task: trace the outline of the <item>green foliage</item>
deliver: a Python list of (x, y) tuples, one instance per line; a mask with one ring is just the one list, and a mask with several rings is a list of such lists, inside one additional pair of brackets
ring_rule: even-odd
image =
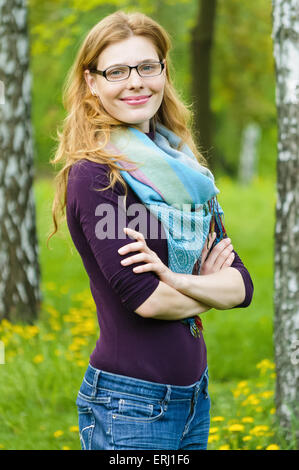
[(267, 0), (261, 0), (257, 2), (241, 2), (237, 0), (218, 0), (217, 8), (213, 54), (212, 95), (212, 108), (215, 117), (214, 128), (214, 141), (218, 155), (224, 155), (227, 161), (233, 163), (238, 160), (242, 130), (249, 122), (255, 122), (261, 126), (262, 136), (259, 151), (259, 174), (273, 174), (275, 170), (276, 154), (276, 125), (274, 61), (272, 51), (271, 1)]
[[(198, 9), (198, 2), (194, 0), (151, 0), (112, 0), (108, 2), (95, 0), (29, 0), (29, 13), (33, 82), (33, 121), (35, 132), (35, 160), (39, 169), (49, 169), (49, 161), (55, 150), (56, 131), (66, 114), (62, 106), (62, 88), (67, 73), (87, 32), (102, 18), (118, 9), (140, 11), (150, 15), (164, 26), (171, 36), (173, 46), (171, 55), (175, 85), (186, 104), (192, 105), (190, 98), (191, 77), (190, 70), (190, 43), (191, 33), (196, 21)], [(215, 160), (224, 161), (236, 172), (239, 156), (242, 131), (248, 122), (256, 122), (261, 126), (262, 132), (259, 148), (259, 175), (274, 174), (276, 158), (276, 130), (275, 83), (271, 33), (271, 2), (267, 0), (256, 2), (240, 2), (236, 0), (218, 0), (217, 5), (212, 65), (212, 101)]]

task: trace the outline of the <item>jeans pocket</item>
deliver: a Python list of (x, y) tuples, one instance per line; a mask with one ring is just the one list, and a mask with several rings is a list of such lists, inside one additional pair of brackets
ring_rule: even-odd
[(161, 402), (150, 402), (145, 400), (141, 397), (133, 396), (135, 397), (118, 397), (113, 399), (112, 418), (115, 420), (123, 420), (141, 422), (148, 422), (158, 420), (164, 413), (164, 411)]
[(91, 450), (92, 444), (92, 439), (93, 433), (95, 426), (95, 420), (93, 412), (91, 407), (83, 405), (77, 403), (78, 414), (79, 426), (79, 433), (82, 450)]

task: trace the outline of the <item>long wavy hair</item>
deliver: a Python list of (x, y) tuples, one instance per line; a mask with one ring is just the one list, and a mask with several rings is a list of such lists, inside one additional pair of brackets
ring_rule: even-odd
[(193, 115), (190, 106), (185, 105), (173, 85), (169, 71), (172, 66), (169, 57), (171, 43), (169, 35), (159, 24), (149, 17), (139, 12), (129, 13), (118, 11), (103, 19), (94, 26), (86, 36), (68, 73), (63, 88), (63, 104), (68, 114), (62, 122), (62, 130), (57, 129), (58, 143), (54, 158), (49, 162), (54, 165), (62, 163), (62, 167), (55, 177), (55, 193), (52, 208), (52, 214), (54, 229), (47, 241), (57, 232), (60, 219), (65, 215), (65, 209), (67, 202), (67, 185), (69, 172), (73, 164), (83, 159), (108, 165), (110, 184), (105, 189), (113, 187), (117, 180), (123, 185), (126, 199), (127, 195), (127, 186), (119, 171), (118, 160), (128, 161), (124, 156), (105, 153), (103, 149), (109, 140), (111, 130), (116, 126), (127, 126), (125, 122), (118, 121), (106, 112), (97, 96), (93, 96), (84, 77), (84, 71), (97, 66), (98, 57), (105, 48), (110, 45), (126, 39), (133, 35), (146, 37), (152, 41), (160, 60), (166, 59), (166, 77), (163, 100), (158, 111), (151, 121), (154, 127), (157, 122), (161, 123), (180, 137), (183, 143), (187, 143), (200, 163), (206, 167), (206, 161), (195, 145), (191, 129)]

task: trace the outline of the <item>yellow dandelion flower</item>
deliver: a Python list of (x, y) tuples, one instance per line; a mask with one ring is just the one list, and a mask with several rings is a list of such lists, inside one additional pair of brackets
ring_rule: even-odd
[(276, 410), (274, 406), (273, 408), (270, 409), (270, 414), (275, 414)]
[(82, 360), (79, 360), (76, 362), (79, 367), (85, 367), (86, 365), (86, 361)]
[(56, 439), (57, 438), (63, 435), (65, 433), (61, 430), (58, 430), (54, 432), (53, 435)]
[(220, 450), (230, 450), (230, 446), (227, 444), (221, 446), (217, 449)]
[(38, 364), (44, 361), (44, 356), (41, 354), (36, 355), (33, 359), (33, 362), (36, 364)]
[(267, 359), (265, 359), (261, 361), (255, 366), (260, 370), (261, 375), (263, 375), (269, 370), (275, 369), (275, 364), (269, 360)]
[(246, 380), (239, 382), (237, 386), (237, 388), (243, 388), (247, 387), (248, 381)]
[(269, 426), (265, 425), (257, 425), (249, 431), (249, 434), (257, 436), (262, 436), (265, 432), (269, 430)]
[(254, 418), (250, 416), (246, 416), (248, 417), (243, 417), (241, 421), (245, 423), (250, 423), (254, 422)]
[(233, 424), (228, 427), (228, 431), (233, 432), (237, 432), (244, 431), (244, 425), (240, 424)]
[(256, 396), (255, 394), (251, 394), (242, 402), (242, 406), (253, 405), (257, 405), (261, 402), (260, 401)]
[(275, 367), (274, 363), (268, 359), (265, 359), (261, 361), (256, 365), (256, 367), (262, 369), (260, 368), (265, 368), (274, 369)]
[(221, 416), (216, 416), (212, 418), (211, 421), (216, 422), (220, 422), (225, 420), (225, 418)]
[(280, 447), (278, 445), (274, 444), (269, 444), (271, 445), (267, 446), (266, 450), (280, 450)]
[(263, 398), (269, 398), (273, 396), (274, 392), (275, 391), (266, 391), (259, 393), (259, 396)]
[(258, 413), (263, 411), (263, 408), (260, 406), (258, 407), (257, 408), (256, 406), (255, 411)]
[(79, 427), (76, 425), (72, 426), (70, 426), (69, 429), (70, 432), (78, 432), (79, 431)]
[(220, 429), (217, 427), (211, 427), (209, 431), (210, 433), (211, 434), (217, 433), (216, 432)]
[(219, 439), (219, 435), (215, 434), (211, 435), (209, 435), (208, 439), (208, 443), (215, 442), (213, 441), (218, 441)]
[(70, 447), (66, 446), (64, 446), (63, 445), (62, 450), (70, 450)]
[(251, 436), (247, 435), (249, 436), (245, 436), (241, 439), (246, 442), (247, 441), (251, 440), (252, 438), (252, 436)]

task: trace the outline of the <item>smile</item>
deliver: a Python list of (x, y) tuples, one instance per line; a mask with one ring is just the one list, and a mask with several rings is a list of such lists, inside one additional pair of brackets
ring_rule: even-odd
[(136, 97), (122, 99), (122, 101), (123, 101), (130, 105), (140, 105), (144, 104), (150, 99), (151, 95), (150, 96), (146, 96)]

